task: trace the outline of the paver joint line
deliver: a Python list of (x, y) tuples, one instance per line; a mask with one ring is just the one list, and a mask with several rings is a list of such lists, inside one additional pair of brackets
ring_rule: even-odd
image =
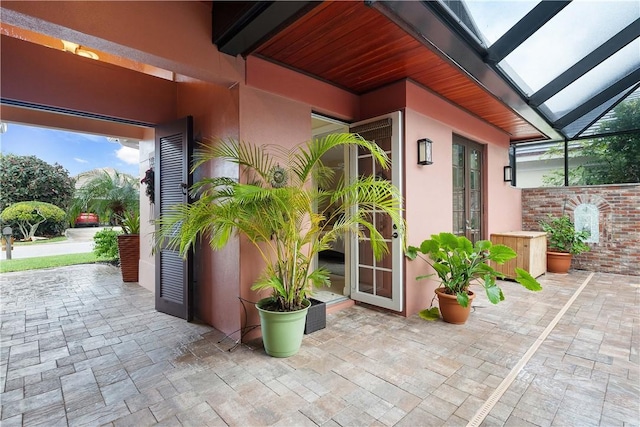
[(570, 307), (586, 286), (591, 280), (595, 273), (591, 272), (581, 285), (540, 335), (506, 377), (468, 423), (466, 427), (478, 427), (487, 416), (491, 410), (506, 391), (526, 364), (535, 353)]

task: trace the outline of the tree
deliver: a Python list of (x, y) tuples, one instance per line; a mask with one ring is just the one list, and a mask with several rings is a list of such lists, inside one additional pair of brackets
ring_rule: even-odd
[(101, 171), (96, 173), (94, 177), (89, 180), (77, 191), (73, 206), (71, 210), (76, 212), (85, 211), (97, 212), (103, 218), (108, 218), (110, 223), (114, 224), (119, 222), (118, 218), (122, 217), (125, 211), (137, 211), (139, 207), (139, 185), (138, 180), (126, 174), (115, 171), (112, 175), (106, 171)]
[(13, 203), (25, 201), (39, 201), (53, 204), (63, 209), (67, 209), (72, 200), (75, 189), (74, 184), (74, 179), (69, 176), (69, 172), (59, 164), (52, 165), (34, 156), (19, 156), (11, 154), (0, 155), (0, 212)]
[(62, 209), (50, 203), (35, 201), (27, 201), (13, 204), (3, 210), (1, 216), (2, 222), (18, 226), (24, 240), (27, 241), (32, 240), (39, 226), (46, 221), (60, 222), (64, 220), (66, 214)]
[[(600, 137), (571, 143), (569, 158), (582, 160), (580, 164), (570, 168), (569, 173), (569, 185), (590, 185), (628, 183), (640, 183), (640, 132), (634, 132)], [(599, 133), (612, 133), (635, 129), (640, 129), (640, 98), (632, 100), (627, 100), (613, 108), (613, 120), (602, 120), (599, 129)], [(544, 185), (559, 186), (564, 185), (564, 172), (560, 169), (543, 176)], [(563, 154), (562, 150), (557, 148), (548, 151), (547, 156), (551, 157)]]

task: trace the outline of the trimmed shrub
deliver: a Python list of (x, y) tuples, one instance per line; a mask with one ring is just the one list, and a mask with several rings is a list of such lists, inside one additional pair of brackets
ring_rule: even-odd
[(30, 240), (34, 237), (40, 225), (46, 222), (63, 226), (66, 214), (62, 209), (49, 203), (34, 201), (28, 201), (15, 203), (4, 209), (0, 217), (3, 224), (7, 224), (13, 227), (17, 227), (22, 235), (25, 241)]

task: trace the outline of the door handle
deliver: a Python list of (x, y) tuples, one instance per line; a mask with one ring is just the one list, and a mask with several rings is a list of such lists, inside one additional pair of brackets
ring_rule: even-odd
[(392, 235), (393, 238), (398, 238), (399, 235), (398, 232), (394, 232)]
[(185, 183), (181, 183), (180, 185), (182, 190), (182, 194), (185, 195), (187, 194), (187, 184)]

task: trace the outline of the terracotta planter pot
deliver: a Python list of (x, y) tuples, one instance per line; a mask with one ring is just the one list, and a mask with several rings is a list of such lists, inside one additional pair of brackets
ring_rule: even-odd
[(547, 251), (547, 271), (554, 273), (567, 274), (570, 268), (572, 259), (572, 254), (568, 253), (561, 252)]
[(475, 295), (472, 291), (468, 291), (469, 299), (469, 303), (466, 307), (462, 307), (458, 302), (456, 296), (445, 293), (445, 288), (437, 288), (435, 291), (438, 296), (440, 313), (445, 322), (455, 324), (464, 324), (467, 320), (470, 313), (472, 301), (475, 297)]
[(120, 260), (120, 264), (123, 282), (138, 282), (139, 278), (139, 252), (140, 246), (138, 234), (124, 234), (122, 235), (118, 235), (118, 247)]

